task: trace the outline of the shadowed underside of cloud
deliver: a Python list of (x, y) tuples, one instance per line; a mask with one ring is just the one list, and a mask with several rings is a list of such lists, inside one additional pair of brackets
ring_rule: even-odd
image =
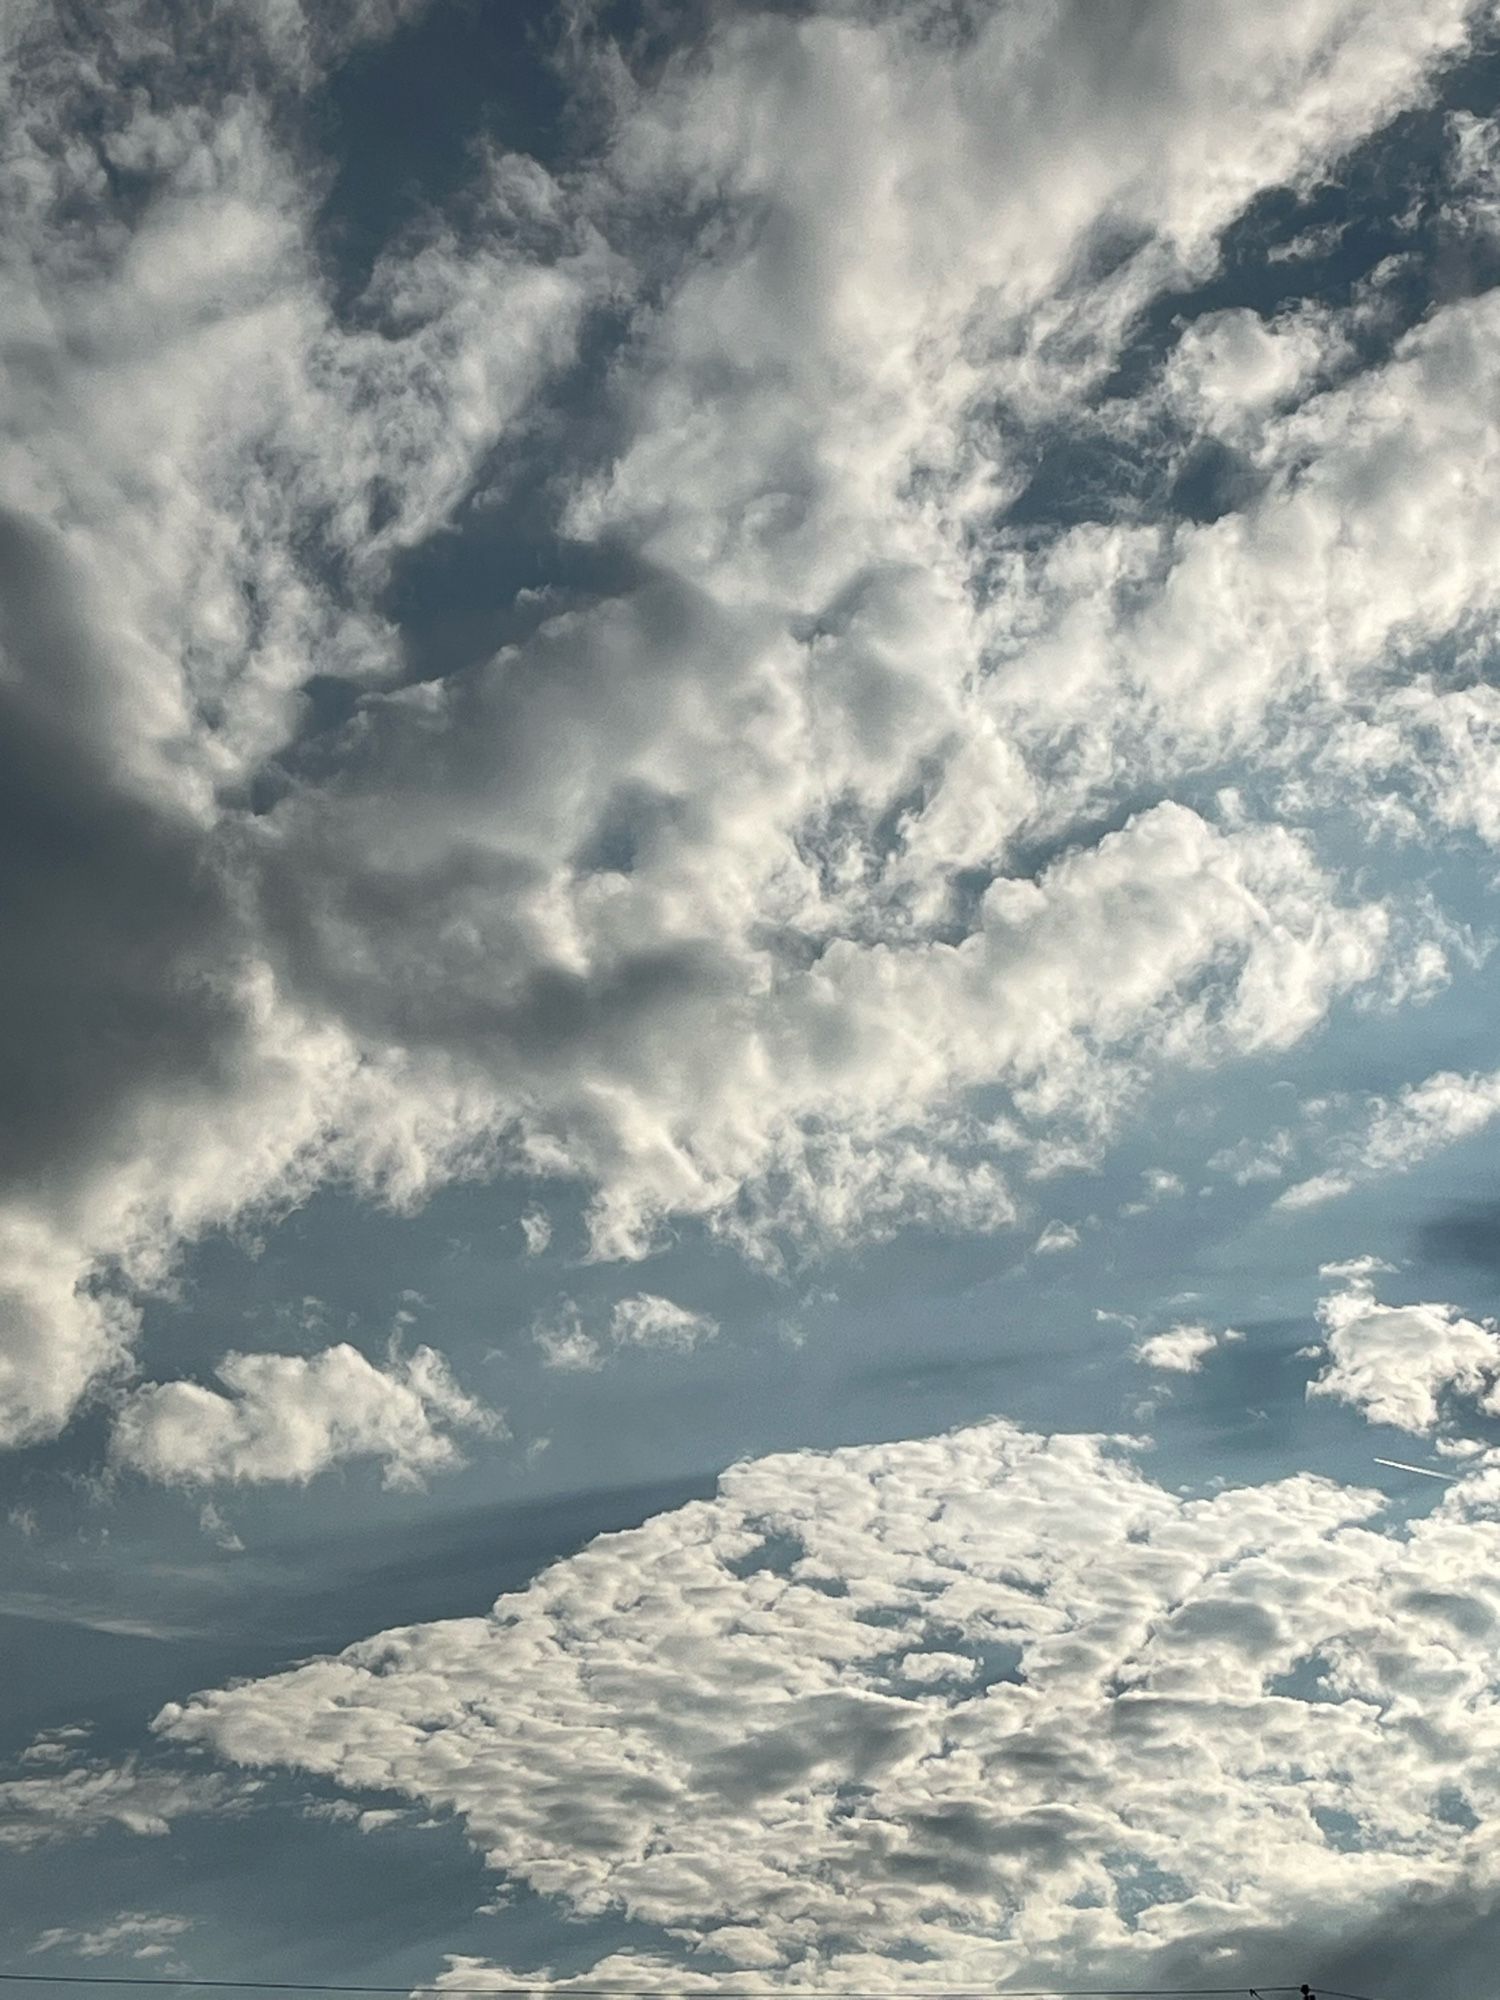
[[(275, 1677), (203, 1694), (159, 1717), (160, 1735), (248, 1767), (295, 1766), (352, 1791), (393, 1791), (458, 1816), (491, 1865), (591, 1917), (614, 1909), (679, 1941), (616, 1956), (580, 1977), (678, 1985), (702, 1955), (777, 1983), (1024, 1982), (1153, 1984), (1211, 1962), (1227, 1984), (1287, 1964), (1353, 1964), (1383, 1930), (1399, 1937), (1431, 1911), (1435, 1937), (1485, 1934), (1500, 1899), (1494, 1840), (1500, 1701), (1497, 1476), (1466, 1477), (1425, 1520), (1385, 1523), (1377, 1496), (1308, 1476), (1188, 1501), (1157, 1487), (1110, 1440), (1033, 1436), (999, 1421), (938, 1439), (761, 1460), (725, 1474), (719, 1494), (595, 1543), (479, 1617), (401, 1628)], [(457, 1981), (515, 1976), (466, 1961)]]
[[(1497, 838), (1480, 801), (1500, 737), (1486, 691), (1405, 664), (1494, 612), (1492, 404), (1500, 355), (1496, 299), (1455, 295), (1362, 371), (1348, 360), (1382, 308), (1378, 273), (1346, 310), (1221, 314), (1184, 335), (1136, 397), (1100, 399), (1146, 307), (1211, 271), (1220, 237), (1267, 188), (1307, 183), (1432, 89), (1473, 29), (1461, 1), (1104, 10), (1040, 4), (975, 13), (963, 35), (924, 5), (712, 13), (678, 57), (635, 76), (587, 8), (563, 52), (588, 130), (565, 171), (476, 140), (468, 185), (390, 240), (352, 300), (322, 263), (315, 93), (332, 64), (410, 9), (173, 8), (132, 0), (101, 12), (87, 50), (39, 6), (7, 14), (3, 343), (9, 384), (0, 472), (0, 698), (8, 722), (3, 875), (13, 928), (0, 1074), (0, 1437), (45, 1436), (130, 1355), (141, 1293), (166, 1282), (184, 1241), (332, 1181), (401, 1206), (449, 1179), (516, 1167), (584, 1182), (596, 1256), (644, 1256), (672, 1216), (692, 1216), (766, 1263), (912, 1225), (982, 1232), (1016, 1218), (1015, 1177), (1092, 1159), (1161, 1071), (1287, 1048), (1404, 956), (1441, 981), (1447, 933), (1419, 903), (1345, 878), (1318, 840), (1329, 802), (1436, 837)], [(511, 503), (616, 564), (616, 594), (534, 588), (509, 643), (441, 678), (414, 679), (421, 611), (394, 612), (399, 564), (456, 528), (480, 539)], [(1098, 428), (1185, 467), (1208, 439), (1237, 458), (1231, 505), (1165, 521), (1123, 511), (1042, 531), (1016, 513), (1043, 439)], [(1472, 117), (1447, 148), (1454, 237), (1493, 226), (1493, 147)], [(308, 684), (345, 697), (320, 718)]]

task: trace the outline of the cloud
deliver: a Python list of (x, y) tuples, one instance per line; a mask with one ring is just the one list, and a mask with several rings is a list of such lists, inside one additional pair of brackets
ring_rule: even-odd
[(1155, 1485), (1107, 1439), (1035, 1436), (999, 1421), (941, 1438), (773, 1458), (732, 1468), (717, 1496), (600, 1540), (478, 1616), (394, 1630), (282, 1674), (201, 1694), (159, 1716), (161, 1737), (255, 1769), (294, 1765), (359, 1796), (390, 1791), (458, 1818), (491, 1867), (591, 1919), (615, 1912), (679, 1940), (657, 1960), (648, 1939), (606, 1961), (621, 1982), (677, 1984), (659, 1966), (707, 1952), (782, 1981), (869, 1985), (890, 1962), (920, 1962), (928, 1981), (1151, 1984), (1210, 1958), (1231, 1985), (1280, 1942), (1297, 1962), (1335, 1964), (1364, 1937), (1399, 1928), (1414, 1885), (1457, 1926), (1484, 1921), (1500, 1893), (1490, 1848), (1500, 1681), (1496, 1475), (1462, 1477), (1424, 1519), (1385, 1521), (1379, 1495), (1306, 1475), (1190, 1500)]
[(170, 1956), (174, 1942), (192, 1928), (192, 1919), (176, 1915), (142, 1912), (121, 1912), (113, 1920), (95, 1929), (52, 1927), (39, 1933), (27, 1950), (33, 1955), (63, 1948), (77, 1957), (92, 1958), (120, 1955), (143, 1961)]
[(526, 1211), (519, 1219), (527, 1256), (537, 1256), (544, 1252), (552, 1240), (552, 1223), (547, 1213), (538, 1207)]
[(588, 1373), (603, 1366), (611, 1348), (637, 1347), (682, 1355), (718, 1334), (718, 1322), (708, 1315), (690, 1310), (660, 1295), (642, 1293), (615, 1301), (603, 1332), (590, 1332), (576, 1303), (564, 1299), (555, 1312), (538, 1320), (532, 1333), (548, 1368)]
[[(332, 1466), (357, 1457), (379, 1459), (386, 1486), (420, 1486), (429, 1475), (464, 1463), (451, 1430), (495, 1435), (499, 1418), (457, 1386), (442, 1356), (424, 1346), (379, 1368), (345, 1342), (310, 1356), (229, 1353), (214, 1371), (223, 1391), (184, 1381), (146, 1385), (124, 1396), (114, 1421), (109, 1452), (115, 1465), (172, 1484), (307, 1482)], [(218, 1518), (205, 1509), (205, 1525), (228, 1549), (240, 1546)]]
[(0, 1848), (25, 1850), (54, 1841), (91, 1837), (113, 1827), (144, 1836), (164, 1836), (175, 1819), (200, 1812), (227, 1809), (257, 1786), (233, 1786), (218, 1773), (184, 1773), (153, 1767), (134, 1758), (115, 1765), (99, 1760), (40, 1776), (0, 1781)]
[(1339, 1165), (1286, 1189), (1274, 1205), (1285, 1210), (1313, 1206), (1346, 1193), (1361, 1182), (1387, 1174), (1404, 1173), (1442, 1149), (1482, 1131), (1500, 1115), (1500, 1072), (1462, 1074), (1445, 1070), (1404, 1088), (1394, 1100), (1373, 1099), (1364, 1128), (1343, 1138), (1335, 1147)]
[(1232, 437), (1258, 433), (1268, 412), (1303, 401), (1311, 381), (1339, 357), (1343, 343), (1331, 317), (1305, 309), (1270, 322), (1244, 307), (1200, 315), (1184, 332), (1164, 370), (1163, 391), (1189, 421), (1208, 434)]
[(1054, 1219), (1045, 1226), (1033, 1247), (1034, 1254), (1056, 1254), (1066, 1252), (1076, 1248), (1081, 1240), (1079, 1230), (1071, 1225)]
[(1372, 1423), (1388, 1424), (1415, 1434), (1433, 1432), (1441, 1421), (1440, 1399), (1465, 1398), (1493, 1415), (1500, 1407), (1494, 1380), (1500, 1372), (1500, 1338), (1492, 1322), (1469, 1321), (1451, 1304), (1428, 1303), (1396, 1308), (1378, 1303), (1367, 1283), (1357, 1281), (1347, 1290), (1324, 1299), (1318, 1310), (1326, 1331), (1328, 1367), (1308, 1385), (1307, 1395), (1332, 1397), (1354, 1405)]
[(1370, 1253), (1365, 1253), (1351, 1258), (1323, 1263), (1318, 1266), (1319, 1276), (1358, 1282), (1371, 1279), (1378, 1274), (1393, 1273), (1398, 1267)]
[(703, 1340), (712, 1339), (718, 1330), (718, 1323), (710, 1316), (691, 1311), (659, 1295), (643, 1293), (616, 1302), (612, 1310), (610, 1324), (611, 1337), (617, 1344), (687, 1352)]
[(1200, 1372), (1208, 1355), (1223, 1344), (1241, 1341), (1244, 1336), (1232, 1328), (1217, 1332), (1205, 1325), (1184, 1323), (1142, 1340), (1131, 1349), (1133, 1358), (1147, 1367), (1160, 1371), (1191, 1374)]
[(1287, 1187), (1278, 1197), (1272, 1206), (1283, 1211), (1293, 1211), (1318, 1206), (1341, 1197), (1353, 1188), (1355, 1181), (1351, 1175), (1335, 1170), (1329, 1170)]
[[(401, 5), (167, 8), (132, 0), (76, 41), (36, 9), (10, 20), (0, 333), (13, 360), (0, 505), (0, 735), (9, 747), (3, 870), (15, 968), (0, 1021), (0, 1438), (53, 1435), (88, 1392), (127, 1377), (143, 1296), (168, 1284), (184, 1244), (248, 1215), (276, 1217), (325, 1183), (403, 1209), (451, 1179), (513, 1169), (582, 1184), (593, 1256), (639, 1258), (682, 1216), (772, 1266), (915, 1226), (975, 1233), (1013, 1225), (1015, 1178), (1094, 1160), (1158, 1075), (1287, 1048), (1381, 971), (1406, 920), (1324, 858), (1314, 829), (1200, 811), (1178, 795), (1228, 758), (1315, 791), (1334, 717), (1373, 715), (1396, 658), (1492, 607), (1492, 453), (1471, 420), (1495, 389), (1495, 299), (1450, 300), (1378, 365), (1326, 387), (1340, 330), (1310, 314), (1203, 325), (1122, 424), (1231, 433), (1255, 476), (1221, 519), (1007, 526), (1048, 439), (1086, 430), (1147, 305), (1211, 271), (1222, 235), (1266, 189), (1311, 181), (1402, 108), (1423, 103), (1472, 28), (1461, 0), (1112, 11), (997, 9), (956, 38), (923, 7), (713, 12), (692, 60), (637, 78), (586, 11), (562, 56), (598, 116), (593, 153), (559, 171), (479, 143), (465, 185), (384, 244), (359, 282), (330, 270), (309, 88), (354, 45), (405, 18)], [(447, 583), (411, 587), (436, 549), (460, 549), (498, 579), (520, 513), (540, 548), (535, 585), (495, 588), (502, 635), (436, 660), (432, 634), (464, 622)], [(1451, 166), (1456, 200), (1478, 202), (1474, 146)], [(589, 584), (549, 573), (561, 537)]]
[(547, 1367), (566, 1372), (592, 1372), (603, 1366), (605, 1351), (600, 1341), (585, 1329), (580, 1311), (572, 1300), (563, 1300), (555, 1311), (539, 1317), (532, 1327), (533, 1337)]

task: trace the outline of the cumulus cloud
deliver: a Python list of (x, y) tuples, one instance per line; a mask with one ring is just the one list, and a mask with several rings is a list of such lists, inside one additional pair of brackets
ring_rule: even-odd
[(552, 1313), (539, 1319), (532, 1332), (547, 1366), (566, 1371), (593, 1371), (602, 1366), (610, 1350), (631, 1347), (683, 1354), (718, 1334), (718, 1322), (709, 1315), (693, 1311), (659, 1295), (642, 1293), (616, 1301), (601, 1332), (590, 1332), (576, 1303), (567, 1299)]
[(552, 1223), (547, 1213), (538, 1207), (526, 1211), (519, 1219), (527, 1256), (539, 1256), (546, 1250), (552, 1239)]
[(1307, 309), (1270, 322), (1245, 307), (1202, 315), (1183, 333), (1164, 371), (1164, 392), (1188, 421), (1207, 434), (1235, 438), (1258, 433), (1267, 414), (1279, 406), (1290, 407), (1302, 400), (1309, 385), (1339, 354), (1343, 343), (1336, 325), (1329, 317)]
[(1183, 1323), (1146, 1338), (1135, 1344), (1131, 1351), (1136, 1360), (1149, 1368), (1170, 1373), (1200, 1373), (1208, 1355), (1221, 1345), (1239, 1342), (1243, 1337), (1235, 1328), (1217, 1332), (1206, 1325)]
[(617, 1302), (611, 1312), (610, 1335), (618, 1344), (685, 1352), (718, 1332), (717, 1322), (710, 1316), (691, 1311), (659, 1295), (642, 1293)]
[(1354, 1257), (1322, 1263), (1318, 1268), (1319, 1276), (1345, 1280), (1355, 1283), (1371, 1280), (1378, 1274), (1393, 1273), (1398, 1267), (1371, 1253), (1363, 1253)]
[(1319, 1312), (1326, 1331), (1328, 1366), (1308, 1387), (1308, 1395), (1333, 1397), (1357, 1407), (1369, 1422), (1388, 1424), (1415, 1434), (1436, 1430), (1447, 1398), (1466, 1399), (1493, 1415), (1500, 1411), (1495, 1382), (1500, 1370), (1500, 1338), (1493, 1323), (1466, 1320), (1453, 1305), (1431, 1302), (1396, 1308), (1378, 1303), (1368, 1282), (1360, 1281), (1322, 1301)]
[[(1232, 437), (1253, 468), (1238, 509), (1212, 521), (1105, 518), (1035, 536), (1006, 528), (1048, 437), (1087, 423), (1145, 305), (1211, 270), (1222, 233), (1266, 189), (1309, 179), (1430, 87), (1472, 30), (1464, 0), (991, 10), (955, 36), (924, 7), (713, 10), (692, 60), (636, 77), (585, 9), (565, 54), (599, 124), (568, 172), (476, 145), (466, 186), (385, 245), (357, 281), (329, 271), (302, 92), (403, 6), (175, 8), (130, 0), (72, 39), (42, 7), (7, 14), (4, 288), (0, 566), (6, 905), (18, 914), (0, 1036), (0, 1438), (48, 1436), (100, 1380), (126, 1373), (143, 1294), (168, 1282), (181, 1245), (254, 1210), (275, 1215), (327, 1182), (403, 1207), (450, 1179), (514, 1168), (584, 1184), (592, 1255), (639, 1258), (683, 1215), (770, 1264), (911, 1226), (983, 1232), (1015, 1222), (1014, 1178), (1092, 1160), (1159, 1071), (1286, 1048), (1380, 971), (1400, 926), (1378, 894), (1346, 883), (1308, 828), (1198, 811), (1176, 793), (1218, 762), (1376, 771), (1322, 722), (1374, 718), (1395, 660), (1493, 607), (1493, 440), (1474, 430), (1500, 364), (1493, 298), (1449, 300), (1377, 366), (1330, 385), (1338, 332), (1312, 315), (1204, 324), (1129, 421)], [(507, 594), (505, 637), (441, 661), (395, 580), (440, 537), (498, 550), (515, 507), (597, 566), (598, 582)], [(314, 1464), (232, 1394), (165, 1385), (128, 1401), (124, 1450), (202, 1394), (234, 1463)], [(608, 362), (580, 389), (577, 367), (607, 335)]]
[[(464, 1463), (452, 1430), (494, 1435), (501, 1425), (498, 1417), (457, 1386), (442, 1356), (424, 1346), (379, 1368), (346, 1342), (309, 1356), (231, 1353), (214, 1370), (222, 1390), (184, 1381), (145, 1385), (124, 1397), (114, 1421), (109, 1452), (115, 1465), (173, 1484), (307, 1482), (335, 1464), (358, 1458), (378, 1459), (386, 1486), (420, 1486), (429, 1475)], [(204, 1523), (230, 1549), (240, 1545), (216, 1515)]]
[(719, 1495), (595, 1543), (479, 1616), (399, 1629), (276, 1676), (202, 1694), (160, 1715), (161, 1736), (252, 1768), (296, 1766), (358, 1795), (385, 1790), (457, 1815), (491, 1867), (591, 1918), (613, 1912), (671, 1932), (677, 1948), (625, 1948), (605, 1962), (622, 1983), (680, 1983), (663, 1968), (705, 1951), (781, 1982), (868, 1986), (907, 1962), (946, 1982), (1160, 1983), (1210, 1959), (1228, 1985), (1277, 1950), (1328, 1966), (1365, 1936), (1403, 1935), (1415, 1882), (1429, 1911), (1428, 1947), (1445, 1924), (1479, 1923), (1500, 1898), (1492, 1841), (1500, 1717), (1497, 1476), (1462, 1477), (1426, 1519), (1383, 1521), (1379, 1495), (1306, 1475), (1190, 1500), (1158, 1487), (1107, 1439), (1034, 1436), (1000, 1421), (942, 1438), (767, 1459), (726, 1473)]

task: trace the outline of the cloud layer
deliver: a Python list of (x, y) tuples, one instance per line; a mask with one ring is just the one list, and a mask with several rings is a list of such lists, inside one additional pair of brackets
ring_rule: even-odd
[[(1461, 0), (1096, 10), (1047, 3), (975, 14), (963, 31), (927, 6), (714, 12), (681, 57), (638, 77), (585, 8), (565, 53), (587, 135), (565, 167), (476, 143), (466, 184), (399, 230), (361, 274), (335, 268), (307, 95), (359, 40), (394, 30), (400, 6), (179, 9), (129, 0), (85, 55), (41, 7), (8, 12), (0, 560), (6, 884), (18, 936), (0, 1031), (0, 1438), (48, 1436), (99, 1380), (128, 1371), (142, 1294), (167, 1282), (184, 1242), (329, 1183), (401, 1207), (451, 1178), (515, 1168), (583, 1183), (594, 1256), (640, 1258), (674, 1217), (692, 1217), (766, 1264), (918, 1225), (964, 1232), (1008, 1227), (1024, 1177), (1093, 1158), (1160, 1073), (1286, 1049), (1410, 952), (1440, 981), (1446, 932), (1398, 894), (1347, 879), (1312, 823), (1331, 797), (1437, 837), (1494, 831), (1473, 806), (1495, 734), (1484, 689), (1434, 678), (1422, 650), (1492, 615), (1497, 436), (1479, 424), (1500, 367), (1496, 299), (1455, 295), (1381, 349), (1382, 280), (1339, 311), (1217, 312), (1183, 335), (1137, 397), (1103, 394), (1152, 302), (1209, 274), (1222, 236), (1265, 189), (1308, 182), (1431, 87), (1472, 30)], [(1105, 442), (1175, 480), (1208, 440), (1234, 460), (1225, 507), (1167, 514), (1117, 496), (1079, 518), (1028, 518), (1049, 451)], [(439, 660), (434, 635), (463, 623), (440, 583), (412, 589), (421, 556), (454, 545), (501, 574), (524, 517), (541, 582), (493, 588), (494, 636)], [(1472, 118), (1451, 133), (1452, 230), (1486, 229), (1488, 130)], [(308, 1462), (220, 1397), (213, 1406), (233, 1464)], [(150, 1458), (190, 1384), (138, 1391), (121, 1449)]]
[(457, 1814), (492, 1866), (590, 1917), (616, 1909), (647, 1929), (603, 1971), (650, 1985), (724, 1964), (775, 1983), (970, 1982), (1159, 1983), (1212, 1961), (1227, 1984), (1287, 1959), (1355, 1972), (1365, 1937), (1396, 1941), (1424, 1902), (1429, 1949), (1484, 1924), (1500, 1897), (1494, 1842), (1500, 1675), (1496, 1591), (1499, 1473), (1466, 1477), (1425, 1520), (1383, 1520), (1378, 1495), (1307, 1475), (1187, 1501), (1152, 1483), (1116, 1442), (1031, 1435), (998, 1421), (942, 1438), (758, 1461), (725, 1474), (719, 1496), (598, 1541), (478, 1617), (398, 1629), (275, 1677), (206, 1693), (161, 1714), (162, 1736), (252, 1768), (285, 1765)]

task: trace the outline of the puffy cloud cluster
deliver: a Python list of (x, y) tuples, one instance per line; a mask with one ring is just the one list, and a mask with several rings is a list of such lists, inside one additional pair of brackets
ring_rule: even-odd
[[(463, 1464), (452, 1430), (495, 1434), (500, 1420), (456, 1384), (441, 1355), (424, 1346), (380, 1369), (346, 1342), (311, 1356), (229, 1353), (214, 1370), (223, 1391), (184, 1381), (145, 1385), (127, 1394), (117, 1414), (110, 1439), (114, 1463), (155, 1479), (178, 1484), (306, 1482), (341, 1461), (366, 1457), (379, 1459), (388, 1486), (420, 1486), (427, 1475)], [(216, 1515), (205, 1527), (223, 1533)]]
[(1333, 1397), (1358, 1407), (1370, 1422), (1389, 1424), (1414, 1434), (1436, 1431), (1449, 1399), (1465, 1399), (1491, 1415), (1500, 1414), (1500, 1337), (1493, 1323), (1465, 1319), (1454, 1306), (1440, 1302), (1394, 1307), (1377, 1302), (1369, 1281), (1358, 1279), (1346, 1290), (1324, 1300), (1320, 1306), (1329, 1361), (1322, 1374), (1308, 1385), (1308, 1395)]
[[(158, 1718), (162, 1736), (248, 1767), (296, 1766), (354, 1793), (393, 1791), (458, 1817), (491, 1866), (591, 1917), (613, 1910), (660, 1929), (579, 1977), (671, 1986), (723, 1962), (773, 1984), (865, 1987), (895, 1983), (1179, 1984), (1209, 1963), (1226, 1986), (1292, 1962), (1348, 1978), (1415, 1931), (1436, 1991), (1449, 1935), (1480, 1929), (1500, 1904), (1495, 1828), (1500, 1744), (1500, 1475), (1469, 1475), (1423, 1520), (1383, 1523), (1379, 1496), (1309, 1475), (1188, 1500), (1155, 1485), (1108, 1439), (1034, 1436), (999, 1421), (942, 1438), (767, 1459), (726, 1473), (719, 1495), (597, 1542), (478, 1617), (400, 1628), (272, 1678), (204, 1693)], [(517, 1975), (464, 1961), (463, 1982)]]
[[(1040, 537), (1005, 526), (1047, 437), (1083, 421), (1144, 304), (1210, 269), (1219, 235), (1264, 188), (1306, 179), (1429, 88), (1472, 27), (1464, 0), (1165, 6), (1141, 14), (1033, 4), (976, 14), (961, 36), (924, 5), (716, 11), (688, 55), (636, 79), (581, 9), (569, 57), (598, 129), (567, 173), (481, 147), (460, 197), (410, 223), (350, 290), (332, 274), (299, 96), (355, 41), (394, 26), (399, 5), (174, 8), (129, 0), (75, 41), (40, 7), (7, 13), (0, 441), (0, 874), (15, 928), (0, 1030), (0, 1438), (46, 1435), (131, 1349), (140, 1291), (164, 1282), (182, 1243), (255, 1207), (276, 1213), (324, 1181), (406, 1205), (446, 1179), (512, 1165), (588, 1183), (594, 1254), (640, 1257), (671, 1215), (692, 1215), (763, 1260), (903, 1228), (999, 1229), (1016, 1217), (1013, 1177), (1089, 1157), (1159, 1069), (1286, 1047), (1382, 966), (1391, 913), (1341, 883), (1305, 830), (1192, 808), (1174, 794), (1215, 762), (1331, 756), (1317, 714), (1385, 684), (1394, 658), (1491, 608), (1496, 440), (1475, 423), (1500, 365), (1494, 300), (1448, 303), (1379, 366), (1318, 394), (1340, 332), (1317, 318), (1204, 326), (1131, 421), (1231, 434), (1253, 471), (1243, 509), (1206, 522), (1099, 519)], [(516, 506), (598, 563), (597, 588), (549, 582), (498, 594), (508, 636), (436, 671), (423, 643), (450, 607), (395, 588), (440, 534), (501, 556)], [(241, 1398), (213, 1404), (231, 1461), (309, 1463)], [(170, 1384), (129, 1405), (148, 1457), (190, 1388)], [(617, 345), (590, 388), (561, 382), (606, 326)]]

